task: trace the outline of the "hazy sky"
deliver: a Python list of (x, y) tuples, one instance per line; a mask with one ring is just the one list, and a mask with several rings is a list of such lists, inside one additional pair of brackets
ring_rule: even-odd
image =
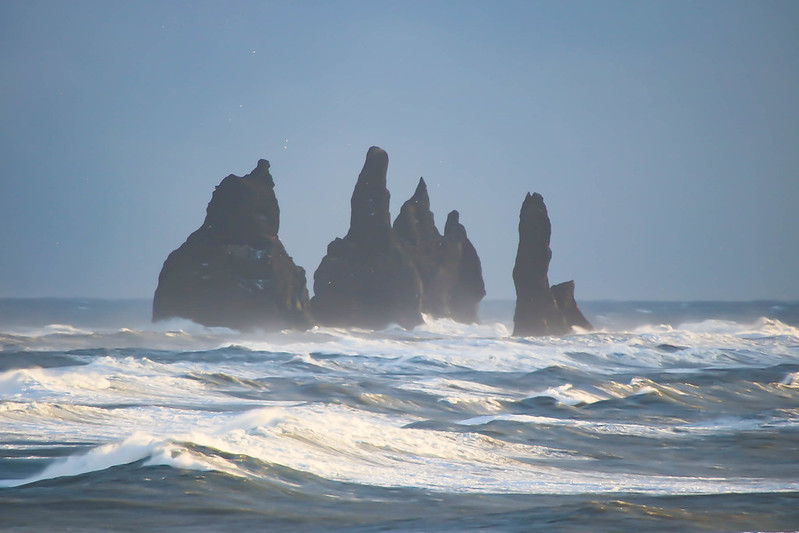
[(481, 258), (489, 298), (514, 298), (511, 272), (516, 252), (519, 209), (527, 191), (543, 194), (553, 223), (551, 283), (575, 278), (577, 299), (799, 299), (799, 2), (735, 1), (483, 1), (145, 2), (0, 0), (0, 296), (152, 297), (164, 258), (201, 224), (214, 186), (227, 175), (250, 173), (259, 158), (269, 159), (282, 214), (280, 236), (295, 261), (307, 270), (309, 285), (329, 241), (348, 230), (350, 196), (368, 148), (375, 144), (388, 151), (392, 219), (424, 175), (440, 230), (449, 211), (456, 208)]

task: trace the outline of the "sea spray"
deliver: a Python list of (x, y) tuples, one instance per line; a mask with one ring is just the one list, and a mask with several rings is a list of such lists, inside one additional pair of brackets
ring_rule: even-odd
[[(308, 530), (335, 524), (345, 530), (365, 520), (381, 529), (461, 530), (481, 526), (514, 530), (557, 522), (588, 532), (603, 523), (612, 529), (647, 529), (653, 526), (697, 529), (711, 512), (715, 529), (788, 529), (797, 522), (799, 479), (795, 451), (799, 445), (799, 337), (794, 305), (701, 305), (701, 314), (690, 306), (638, 303), (596, 304), (606, 318), (595, 321), (600, 329), (557, 337), (511, 337), (508, 330), (512, 306), (488, 308), (494, 313), (477, 326), (430, 319), (412, 331), (393, 326), (380, 331), (319, 327), (303, 332), (242, 333), (179, 321), (154, 326), (104, 320), (101, 327), (50, 311), (33, 314), (55, 319), (49, 324), (33, 322), (0, 329), (0, 503), (6, 523), (44, 526), (27, 506), (67, 500), (71, 508), (89, 510), (99, 500), (115, 522), (141, 527), (173, 524), (211, 508), (229, 520), (207, 516), (205, 528), (220, 529), (235, 516), (251, 528), (302, 524)], [(78, 515), (61, 509), (64, 527), (85, 527)], [(401, 520), (419, 516), (419, 527), (404, 527)]]

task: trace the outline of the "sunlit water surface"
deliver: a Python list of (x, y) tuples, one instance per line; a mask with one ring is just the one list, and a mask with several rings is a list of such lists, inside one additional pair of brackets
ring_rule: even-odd
[(168, 530), (459, 531), (477, 529), (502, 531), (693, 530), (722, 531), (799, 530), (799, 304), (770, 302), (724, 303), (588, 302), (581, 307), (599, 329), (559, 338), (511, 338), (512, 302), (484, 302), (481, 326), (434, 319), (410, 332), (397, 327), (377, 332), (316, 327), (308, 332), (242, 333), (179, 321), (150, 325), (148, 301), (6, 300), (0, 303), (0, 530)]

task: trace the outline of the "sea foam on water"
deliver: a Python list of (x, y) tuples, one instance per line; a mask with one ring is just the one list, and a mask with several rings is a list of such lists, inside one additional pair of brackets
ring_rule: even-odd
[[(0, 496), (6, 502), (36, 502), (36, 490), (47, 489), (50, 498), (80, 498), (83, 483), (102, 484), (110, 475), (122, 481), (114, 498), (135, 502), (143, 491), (166, 503), (189, 491), (220, 492), (281, 516), (269, 501), (294, 510), (311, 529), (322, 527), (329, 498), (347, 500), (389, 530), (396, 518), (383, 501), (428, 518), (423, 529), (437, 529), (427, 510), (434, 498), (455, 529), (475, 525), (459, 521), (456, 509), (465, 504), (479, 523), (493, 525), (498, 505), (519, 519), (511, 529), (521, 528), (526, 507), (546, 497), (546, 508), (579, 530), (591, 530), (592, 520), (565, 510), (597, 502), (644, 502), (648, 507), (668, 505), (660, 496), (688, 498), (679, 507), (702, 509), (699, 498), (712, 496), (718, 509), (742, 506), (735, 494), (768, 495), (785, 503), (746, 509), (752, 526), (761, 518), (786, 528), (796, 517), (799, 472), (795, 453), (799, 442), (799, 329), (789, 321), (797, 305), (785, 304), (768, 319), (731, 304), (719, 304), (718, 311), (686, 321), (659, 320), (685, 311), (681, 304), (638, 314), (639, 304), (618, 304), (608, 313), (633, 326), (599, 322), (599, 330), (560, 337), (516, 338), (509, 335), (507, 315), (464, 326), (447, 319), (430, 320), (411, 331), (393, 326), (381, 331), (319, 327), (303, 332), (242, 333), (179, 321), (164, 325), (104, 324), (99, 327), (66, 317), (52, 324), (32, 323), (0, 328)], [(645, 527), (652, 518), (619, 514), (601, 515), (626, 527)], [(685, 528), (700, 523), (700, 510), (673, 523)], [(132, 525), (139, 519), (121, 506), (112, 511)], [(0, 503), (6, 516), (15, 516), (16, 503)], [(217, 498), (199, 506), (228, 505)]]

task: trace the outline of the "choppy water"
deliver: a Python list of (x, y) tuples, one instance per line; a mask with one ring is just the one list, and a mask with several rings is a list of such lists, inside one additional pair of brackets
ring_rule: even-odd
[(514, 338), (509, 335), (512, 302), (485, 302), (482, 325), (466, 326), (439, 319), (409, 332), (395, 327), (379, 332), (323, 328), (302, 332), (245, 334), (178, 321), (154, 325), (148, 323), (149, 302), (62, 300), (0, 300), (0, 530), (163, 530), (464, 531), (797, 530), (799, 524), (799, 303), (585, 303), (582, 309), (600, 330), (561, 338)]

